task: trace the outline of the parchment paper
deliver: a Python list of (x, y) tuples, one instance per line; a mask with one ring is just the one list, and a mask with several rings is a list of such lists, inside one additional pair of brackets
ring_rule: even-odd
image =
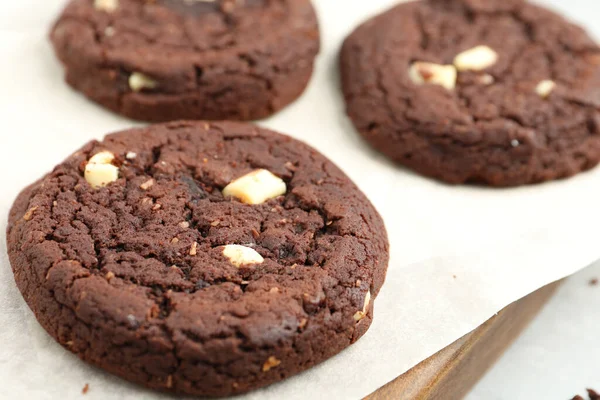
[[(291, 107), (263, 124), (301, 139), (321, 150), (348, 173), (371, 199), (386, 221), (391, 243), (391, 260), (386, 284), (375, 303), (375, 320), (369, 333), (346, 352), (301, 375), (246, 396), (242, 399), (354, 399), (367, 395), (484, 322), (506, 305), (546, 284), (581, 269), (600, 257), (600, 248), (596, 234), (600, 219), (600, 169), (560, 182), (509, 190), (446, 186), (421, 177), (390, 164), (372, 151), (361, 141), (346, 118), (338, 86), (337, 55), (343, 37), (361, 21), (395, 3), (391, 0), (316, 0), (323, 32), (323, 49), (315, 76), (306, 94)], [(88, 366), (56, 344), (38, 325), (15, 286), (6, 254), (4, 234), (9, 207), (19, 190), (47, 171), (88, 140), (134, 124), (99, 108), (68, 88), (62, 81), (62, 71), (45, 36), (50, 23), (63, 5), (63, 0), (1, 0), (0, 23), (0, 180), (1, 184), (0, 209), (2, 238), (0, 242), (0, 399), (80, 399), (84, 384), (91, 385), (85, 399), (144, 399), (167, 398), (125, 382)], [(600, 5), (594, 0), (546, 1), (593, 29)]]

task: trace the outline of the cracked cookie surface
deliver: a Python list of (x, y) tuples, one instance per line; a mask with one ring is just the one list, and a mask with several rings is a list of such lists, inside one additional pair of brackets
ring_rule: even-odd
[(600, 159), (600, 49), (581, 28), (570, 23), (555, 13), (519, 0), (424, 0), (399, 5), (365, 23), (347, 38), (342, 49), (340, 62), (343, 89), (348, 114), (363, 137), (376, 149), (398, 163), (425, 175), (453, 184), (470, 183), (498, 186), (515, 186), (568, 177), (596, 166)]
[[(18, 287), (42, 326), (62, 345), (86, 361), (129, 380), (157, 389), (206, 396), (221, 396), (244, 392), (284, 379), (334, 355), (357, 340), (369, 327), (373, 314), (373, 303), (383, 283), (388, 261), (387, 235), (381, 218), (362, 192), (334, 165), (315, 150), (295, 139), (248, 124), (232, 123), (175, 122), (108, 135), (103, 142), (90, 142), (17, 197), (10, 214), (7, 235), (9, 257)], [(231, 181), (262, 168), (285, 182), (286, 193), (258, 204), (246, 204), (221, 193)], [(89, 159), (98, 154), (115, 156), (103, 158), (118, 168), (117, 179), (96, 188), (85, 180)], [(258, 255), (254, 264), (237, 265), (227, 258), (222, 246), (240, 245)]]
[(319, 50), (319, 33), (317, 19), (310, 0), (216, 0), (210, 1), (162, 0), (71, 0), (55, 24), (50, 35), (56, 53), (65, 68), (66, 82), (89, 98), (107, 108), (133, 119), (160, 122), (183, 119), (228, 120), (252, 120), (268, 117), (301, 96), (312, 75), (314, 60)]

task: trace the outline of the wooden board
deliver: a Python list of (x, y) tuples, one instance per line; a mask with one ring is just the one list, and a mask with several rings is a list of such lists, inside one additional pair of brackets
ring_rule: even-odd
[(551, 297), (561, 282), (557, 282), (547, 286), (512, 304), (477, 329), (418, 365), (414, 368), (365, 398), (365, 400), (447, 400), (462, 399), (496, 361), (532, 320)]

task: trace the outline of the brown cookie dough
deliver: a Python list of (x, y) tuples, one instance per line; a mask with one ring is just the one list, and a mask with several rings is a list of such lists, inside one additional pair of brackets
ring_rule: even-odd
[(89, 143), (19, 195), (11, 211), (7, 233), (8, 250), (17, 285), (42, 326), (63, 346), (86, 361), (121, 377), (152, 388), (202, 396), (223, 396), (243, 392), (285, 379), (338, 353), (365, 333), (373, 318), (373, 303), (383, 283), (388, 261), (388, 242), (382, 219), (364, 195), (337, 167), (312, 148), (292, 138), (247, 124), (227, 123), (175, 122), (108, 135), (104, 141)]
[(581, 28), (570, 23), (557, 14), (520, 0), (424, 0), (401, 4), (365, 23), (348, 37), (341, 53), (341, 73), (348, 114), (366, 141), (391, 159), (422, 174), (454, 184), (467, 183), (507, 186), (535, 183), (567, 177), (596, 166), (600, 159), (600, 49)]
[(120, 114), (138, 120), (162, 122), (180, 119), (249, 120), (264, 118), (278, 111), (299, 97), (307, 85), (312, 74), (314, 61), (319, 49), (319, 33), (316, 15), (309, 0), (71, 0), (50, 32), (55, 51), (65, 68), (66, 80), (70, 85), (94, 101)]

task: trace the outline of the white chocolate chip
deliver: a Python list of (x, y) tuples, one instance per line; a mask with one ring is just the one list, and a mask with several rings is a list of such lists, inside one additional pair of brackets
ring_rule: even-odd
[(104, 32), (105, 36), (110, 37), (114, 36), (115, 32), (115, 28), (111, 26), (109, 26), (105, 28)]
[(512, 139), (514, 140), (511, 140), (511, 145), (512, 147), (516, 147), (520, 146), (520, 141), (516, 139)]
[(97, 188), (105, 186), (108, 184), (117, 180), (119, 175), (119, 168), (111, 164), (113, 163), (115, 157), (111, 152), (103, 151), (90, 158), (85, 168), (84, 175), (85, 179), (93, 188)]
[(89, 159), (88, 163), (105, 164), (109, 164), (113, 162), (115, 158), (114, 154), (108, 151), (103, 151), (96, 154)]
[(139, 72), (133, 72), (129, 78), (129, 86), (134, 92), (138, 92), (144, 89), (154, 89), (159, 85), (156, 81), (144, 74)]
[(96, 9), (108, 12), (112, 12), (116, 10), (118, 8), (119, 4), (118, 0), (94, 0), (94, 6)]
[(555, 82), (551, 80), (543, 80), (536, 86), (535, 91), (539, 96), (543, 98), (547, 98), (549, 96), (556, 86)]
[(131, 160), (136, 158), (137, 156), (138, 155), (134, 152), (131, 152), (131, 151), (126, 154), (126, 159)]
[(452, 90), (456, 87), (457, 73), (456, 68), (452, 65), (443, 65), (425, 62), (414, 62), (409, 69), (409, 76), (412, 82), (416, 84), (436, 84), (442, 86), (448, 90)]
[(481, 45), (465, 51), (457, 55), (454, 60), (454, 64), (459, 71), (473, 70), (474, 71), (481, 71), (495, 64), (498, 60), (498, 54), (492, 49), (490, 47)]
[(23, 219), (26, 221), (30, 221), (33, 217), (34, 212), (38, 209), (38, 206), (37, 206), (30, 208), (25, 214), (23, 217)]
[(239, 267), (255, 264), (260, 264), (265, 261), (262, 256), (257, 252), (253, 249), (245, 246), (237, 245), (227, 245), (223, 247), (223, 254), (234, 266)]
[(261, 169), (252, 172), (233, 181), (222, 190), (225, 197), (234, 197), (247, 204), (260, 204), (270, 199), (277, 197), (286, 193), (287, 189), (286, 185), (284, 181), (267, 170)]
[(363, 304), (363, 308), (361, 311), (357, 311), (354, 315), (353, 317), (356, 322), (358, 322), (363, 319), (364, 319), (367, 314), (367, 312), (370, 302), (371, 296), (370, 291), (368, 291), (365, 297)]

